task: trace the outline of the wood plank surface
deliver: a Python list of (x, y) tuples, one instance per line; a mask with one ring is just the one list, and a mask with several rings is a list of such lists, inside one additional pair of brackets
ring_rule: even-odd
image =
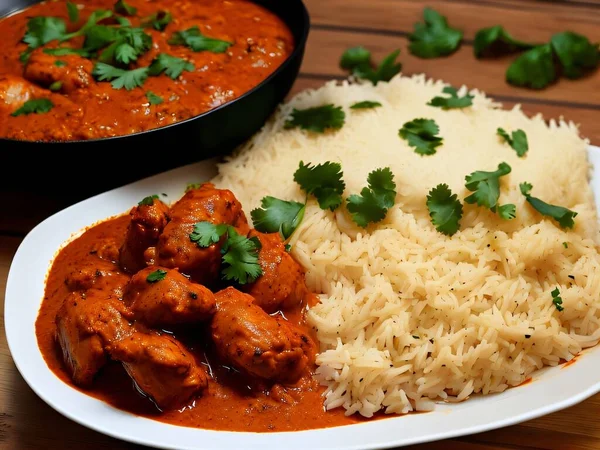
[[(553, 33), (569, 30), (584, 34), (594, 42), (600, 42), (600, 0), (478, 0), (438, 0), (426, 2), (412, 0), (305, 0), (312, 19), (312, 27), (301, 73), (290, 96), (304, 89), (317, 88), (329, 79), (342, 79), (348, 75), (338, 67), (339, 56), (348, 47), (362, 45), (370, 49), (376, 61), (396, 48), (401, 49), (400, 60), (406, 75), (424, 73), (430, 77), (444, 80), (456, 86), (464, 84), (484, 92), (509, 108), (518, 103), (528, 115), (542, 113), (546, 119), (563, 117), (578, 124), (582, 135), (600, 146), (600, 76), (598, 72), (584, 79), (573, 81), (562, 79), (547, 89), (536, 91), (509, 86), (504, 80), (505, 71), (515, 56), (479, 61), (473, 55), (472, 39), (480, 28), (501, 24), (517, 38), (534, 42), (546, 42)], [(2, 312), (0, 319), (0, 449), (14, 450), (29, 449), (139, 449), (143, 447), (116, 440), (83, 427), (57, 413), (36, 396), (19, 374), (11, 359), (4, 333), (4, 317)], [(571, 408), (514, 426), (466, 437), (408, 447), (413, 450), (496, 450), (505, 449), (600, 450), (600, 394)], [(22, 238), (40, 221), (71, 203), (70, 197), (59, 198), (38, 193), (11, 192), (3, 194), (3, 212), (0, 216), (0, 310), (4, 310), (4, 291), (11, 260)], [(421, 20), (423, 6), (431, 6), (445, 15), (451, 25), (464, 31), (464, 41), (460, 49), (450, 57), (427, 60), (414, 57), (407, 50), (408, 36), (415, 22)]]

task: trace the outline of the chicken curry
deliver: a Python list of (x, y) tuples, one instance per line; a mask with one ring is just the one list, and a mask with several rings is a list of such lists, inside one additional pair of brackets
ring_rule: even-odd
[(139, 0), (88, 0), (84, 2), (58, 0), (39, 3), (19, 13), (0, 19), (0, 35), (4, 38), (0, 53), (0, 138), (36, 141), (64, 141), (96, 139), (130, 134), (160, 127), (190, 118), (237, 98), (263, 81), (290, 55), (294, 45), (292, 33), (276, 15), (259, 5), (246, 0), (163, 0), (159, 2)]
[(305, 312), (317, 299), (307, 288), (302, 267), (293, 259), (279, 233), (263, 233), (250, 228), (242, 207), (232, 192), (207, 183), (189, 189), (180, 199), (169, 206), (157, 195), (144, 198), (126, 214), (97, 223), (58, 252), (47, 278), (45, 294), (36, 324), (39, 347), (49, 367), (65, 382), (113, 405), (139, 415), (182, 426), (239, 431), (288, 431), (350, 424), (358, 420), (344, 415), (339, 409), (326, 412), (323, 407), (323, 389), (313, 378), (317, 343), (311, 329), (305, 322)]

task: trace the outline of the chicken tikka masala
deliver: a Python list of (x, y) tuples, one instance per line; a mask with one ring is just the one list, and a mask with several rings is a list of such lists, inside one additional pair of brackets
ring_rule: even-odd
[(48, 366), (65, 382), (93, 396), (132, 413), (183, 426), (240, 431), (287, 431), (343, 425), (357, 421), (338, 410), (323, 410), (323, 388), (312, 378), (318, 346), (311, 328), (305, 322), (305, 312), (318, 298), (307, 289), (303, 269), (291, 256), (280, 233), (263, 233), (249, 227), (244, 210), (232, 192), (207, 183), (190, 187), (181, 198), (169, 206), (157, 194), (144, 198), (127, 213), (101, 222), (84, 231), (58, 252), (47, 278), (46, 291), (36, 323), (37, 340)]
[(234, 99), (255, 87), (281, 65), (294, 49), (293, 35), (281, 19), (265, 8), (248, 0), (160, 0), (87, 0), (83, 2), (58, 0), (42, 2), (0, 20), (0, 35), (4, 38), (0, 53), (0, 138), (37, 141), (64, 141), (96, 139), (130, 134), (160, 127), (193, 117)]

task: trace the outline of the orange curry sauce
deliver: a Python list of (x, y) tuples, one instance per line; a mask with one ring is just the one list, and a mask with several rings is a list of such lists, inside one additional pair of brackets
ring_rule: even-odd
[[(0, 20), (0, 34), (3, 44), (0, 53), (0, 137), (24, 140), (85, 140), (130, 134), (171, 124), (197, 115), (238, 97), (256, 86), (270, 75), (291, 54), (294, 44), (290, 30), (278, 17), (261, 6), (246, 0), (126, 0), (126, 4), (136, 9), (134, 14), (115, 13), (115, 0), (72, 0), (79, 7), (79, 19), (74, 23), (69, 20), (66, 0), (44, 2)], [(82, 49), (86, 44), (84, 35), (59, 42), (56, 38), (32, 50), (26, 63), (21, 56), (28, 49), (28, 44), (23, 41), (30, 19), (42, 16), (58, 18), (64, 23), (67, 33), (80, 31), (92, 13), (99, 10), (109, 10), (113, 15), (97, 23), (114, 29), (128, 27), (123, 18), (152, 38), (151, 46), (128, 65), (108, 57), (109, 63), (119, 69), (128, 70), (149, 67), (159, 54), (166, 54), (193, 64), (193, 68), (184, 70), (174, 79), (163, 71), (157, 75), (149, 75), (140, 87), (114, 89), (110, 81), (99, 81), (94, 67), (109, 46), (104, 47), (85, 57), (74, 54), (55, 56), (44, 51), (58, 46)], [(232, 44), (220, 52), (205, 50), (195, 51), (186, 44), (169, 43), (176, 33), (196, 27), (202, 35)], [(11, 115), (27, 101), (41, 98), (50, 100), (54, 106), (47, 112)], [(162, 31), (148, 25), (148, 18), (154, 14), (164, 17), (167, 11), (172, 19)], [(150, 102), (152, 94), (160, 97), (162, 103)]]
[[(292, 431), (345, 425), (362, 421), (357, 417), (346, 417), (342, 408), (325, 412), (323, 408), (323, 390), (308, 372), (293, 386), (286, 388), (287, 403), (275, 400), (269, 388), (257, 386), (251, 379), (220, 364), (202, 338), (203, 326), (199, 325), (186, 336), (176, 335), (205, 366), (209, 375), (209, 384), (207, 389), (187, 406), (178, 410), (160, 412), (148, 399), (137, 392), (121, 364), (113, 361), (103, 368), (89, 389), (81, 389), (74, 385), (64, 365), (60, 348), (55, 338), (56, 332), (55, 317), (69, 291), (65, 283), (68, 274), (79, 265), (99, 260), (95, 254), (108, 246), (119, 248), (124, 240), (130, 216), (124, 215), (97, 224), (64, 247), (58, 254), (48, 275), (45, 294), (36, 323), (37, 340), (42, 353), (49, 367), (62, 381), (83, 392), (129, 412), (176, 425), (220, 430), (261, 432), (278, 431)], [(303, 320), (306, 303), (286, 311), (285, 318), (309, 332), (310, 328)]]

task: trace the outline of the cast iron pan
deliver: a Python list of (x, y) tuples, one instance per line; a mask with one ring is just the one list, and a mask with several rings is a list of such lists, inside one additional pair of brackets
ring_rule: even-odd
[[(28, 189), (61, 194), (76, 191), (76, 197), (81, 198), (134, 181), (143, 177), (185, 164), (229, 153), (237, 146), (257, 131), (289, 92), (298, 74), (303, 57), (310, 24), (308, 13), (301, 0), (253, 0), (282, 18), (293, 34), (296, 47), (286, 61), (270, 76), (253, 89), (234, 100), (192, 118), (156, 129), (129, 135), (95, 140), (64, 142), (30, 142), (5, 139), (0, 139), (0, 190), (7, 191)], [(0, 0), (0, 18), (34, 4), (38, 0)]]

